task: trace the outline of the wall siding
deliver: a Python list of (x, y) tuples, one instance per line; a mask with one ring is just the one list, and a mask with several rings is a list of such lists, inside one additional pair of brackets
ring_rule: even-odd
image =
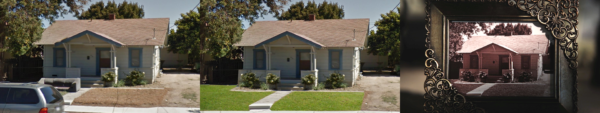
[(166, 47), (161, 49), (160, 48), (159, 54), (160, 52), (160, 60), (164, 60), (163, 64), (163, 67), (178, 67), (180, 65), (177, 60), (182, 60), (181, 66), (182, 65), (184, 65), (188, 63), (188, 55), (184, 54), (178, 54), (170, 52), (168, 52)]
[(382, 62), (382, 66), (383, 66), (387, 65), (388, 61), (388, 57), (387, 56), (383, 56), (368, 54), (368, 50), (364, 49), (362, 50), (360, 50), (360, 61), (364, 63), (362, 67), (364, 68), (362, 69), (369, 70), (374, 69), (378, 69), (379, 65), (378, 66), (377, 62)]

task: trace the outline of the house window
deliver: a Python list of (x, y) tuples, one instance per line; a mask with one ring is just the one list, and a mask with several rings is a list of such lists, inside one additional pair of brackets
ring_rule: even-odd
[(470, 55), (470, 68), (473, 69), (478, 69), (479, 67), (479, 62), (478, 55)]
[(142, 48), (130, 48), (129, 51), (129, 61), (130, 67), (141, 67), (142, 59), (141, 54), (142, 56)]
[(66, 61), (66, 53), (64, 48), (54, 48), (54, 67), (65, 67)]
[(329, 50), (329, 64), (330, 64), (329, 66), (330, 70), (337, 70), (341, 69), (342, 61), (342, 50)]
[(521, 58), (521, 69), (530, 69), (530, 56), (528, 55), (522, 55)]
[(266, 69), (266, 65), (265, 67), (266, 61), (266, 57), (265, 50), (254, 50), (254, 69)]

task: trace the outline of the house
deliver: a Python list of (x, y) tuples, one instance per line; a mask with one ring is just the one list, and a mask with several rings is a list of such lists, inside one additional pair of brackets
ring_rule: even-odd
[(124, 79), (129, 72), (136, 70), (141, 71), (145, 73), (145, 79), (148, 83), (152, 83), (160, 72), (159, 68), (161, 56), (161, 52), (166, 40), (169, 26), (169, 18), (130, 19), (115, 19), (113, 14), (110, 19), (102, 20), (59, 20), (55, 22), (44, 31), (40, 40), (34, 43), (43, 46), (43, 57), (44, 61), (43, 66), (43, 77), (63, 77), (70, 78), (89, 77), (98, 79), (103, 74), (109, 72), (113, 72), (118, 75), (118, 79)]
[(349, 86), (353, 85), (360, 75), (360, 57), (361, 49), (365, 48), (367, 36), (369, 29), (369, 19), (333, 19), (315, 20), (313, 15), (313, 18), (306, 20), (261, 21), (257, 21), (243, 33), (241, 41), (234, 45), (243, 48), (243, 59), (244, 63), (242, 69), (238, 71), (238, 75), (250, 72), (254, 73), (258, 76), (262, 76), (262, 82), (268, 72), (279, 76), (283, 80), (300, 80), (300, 78), (310, 74), (316, 75), (319, 82), (324, 82), (329, 75), (333, 73), (340, 73), (345, 75), (345, 83)]
[(547, 39), (545, 35), (513, 35), (511, 36), (473, 36), (463, 43), (461, 50), (457, 51), (463, 58), (463, 66), (460, 70), (460, 73), (467, 70), (475, 74), (481, 71), (488, 73), (490, 77), (497, 76), (501, 76), (508, 73), (513, 76), (513, 80), (517, 77), (522, 75), (523, 72), (531, 72), (534, 80), (538, 79), (543, 73), (543, 60), (542, 62), (543, 57), (548, 55), (549, 40)]

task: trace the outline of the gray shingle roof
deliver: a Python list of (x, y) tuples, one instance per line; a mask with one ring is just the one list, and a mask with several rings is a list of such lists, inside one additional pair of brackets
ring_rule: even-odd
[[(85, 31), (89, 31), (103, 36), (120, 43), (124, 45), (164, 45), (168, 29), (169, 23), (169, 18), (151, 18), (147, 19), (126, 19), (104, 20), (60, 20), (56, 21), (50, 26), (42, 33), (42, 38), (38, 41), (33, 44), (42, 45), (49, 45), (54, 44), (63, 40), (74, 36)], [(152, 39), (154, 37), (157, 39)]]
[(461, 50), (457, 51), (457, 53), (471, 53), (492, 44), (495, 44), (505, 48), (518, 54), (539, 54), (537, 53), (546, 54), (549, 42), (545, 35), (514, 35), (512, 36), (473, 36), (468, 40), (464, 43)]
[[(369, 27), (369, 19), (325, 19), (323, 20), (318, 20), (310, 21), (300, 20), (270, 21), (257, 21), (243, 33), (241, 41), (233, 45), (236, 46), (254, 46), (272, 38), (278, 38), (276, 36), (286, 32), (286, 31), (299, 36), (307, 40), (325, 47), (364, 47)], [(356, 40), (352, 41), (354, 37)]]

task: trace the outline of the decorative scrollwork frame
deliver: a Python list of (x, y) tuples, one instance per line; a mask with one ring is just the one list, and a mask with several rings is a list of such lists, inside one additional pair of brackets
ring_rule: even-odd
[[(550, 33), (556, 44), (555, 51), (556, 51), (555, 64), (559, 64), (554, 68), (561, 71), (555, 71), (555, 75), (562, 83), (555, 88), (561, 87), (561, 91), (555, 91), (556, 95), (561, 94), (554, 99), (558, 104), (571, 104), (566, 106), (571, 106), (564, 108), (568, 111), (574, 113), (578, 112), (577, 105), (577, 66), (578, 48), (577, 39), (579, 30), (577, 28), (578, 22), (577, 18), (579, 14), (579, 0), (425, 0), (426, 23), (425, 27), (427, 31), (425, 41), (427, 50), (425, 52), (425, 65), (424, 74), (426, 77), (424, 84), (425, 96), (424, 111), (427, 112), (457, 113), (472, 112), (485, 113), (486, 110), (467, 100), (465, 96), (459, 94), (448, 79), (444, 72), (444, 67), (439, 67), (444, 65), (440, 65), (439, 60), (448, 60), (445, 58), (436, 58), (436, 50), (440, 50), (432, 45), (432, 41), (437, 39), (432, 39), (432, 32), (440, 32), (438, 31), (432, 31), (432, 2), (462, 2), (469, 3), (473, 2), (482, 3), (492, 3), (503, 4), (524, 11), (541, 24), (545, 26), (546, 30)], [(571, 90), (566, 93), (562, 90)], [(566, 80), (570, 82), (562, 82)]]

